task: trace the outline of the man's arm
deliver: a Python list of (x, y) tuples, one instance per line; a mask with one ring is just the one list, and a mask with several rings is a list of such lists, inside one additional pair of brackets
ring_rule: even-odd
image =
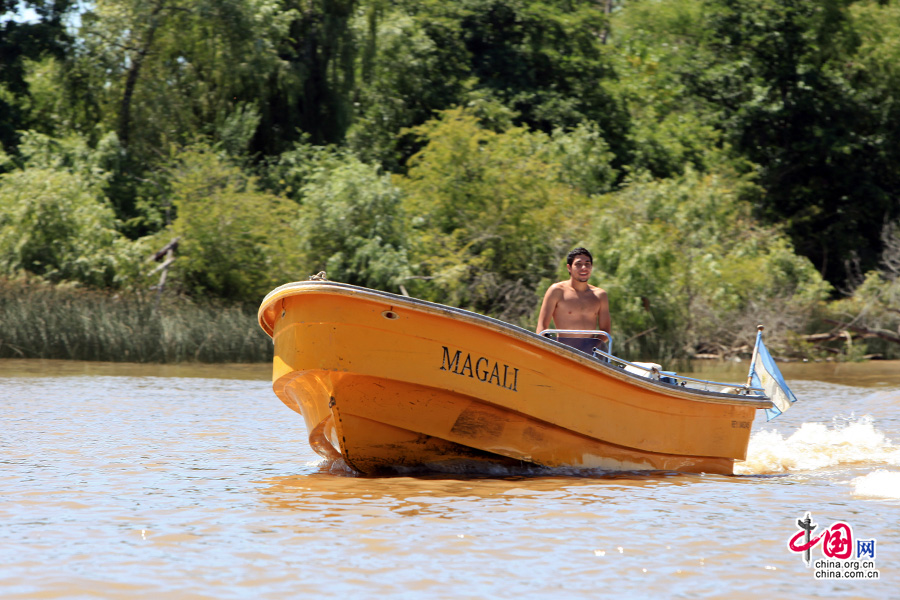
[(608, 297), (606, 291), (600, 290), (598, 294), (599, 305), (598, 310), (598, 328), (603, 331), (610, 333), (611, 325), (611, 318), (609, 308)]
[(557, 305), (562, 294), (558, 287), (554, 283), (546, 292), (542, 302), (536, 329), (536, 334), (544, 330), (549, 329)]

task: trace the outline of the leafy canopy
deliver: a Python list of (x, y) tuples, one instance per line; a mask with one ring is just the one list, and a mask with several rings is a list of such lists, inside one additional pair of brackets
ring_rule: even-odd
[(787, 239), (774, 229), (758, 225), (751, 217), (749, 204), (741, 199), (741, 188), (748, 185), (730, 174), (701, 174), (689, 169), (684, 175), (668, 180), (637, 179), (621, 191), (608, 195), (602, 214), (592, 224), (587, 239), (594, 255), (595, 279), (609, 292), (614, 331), (623, 340), (625, 353), (647, 357), (681, 356), (723, 349), (700, 347), (713, 340), (729, 349), (739, 340), (751, 338), (757, 322), (766, 322), (773, 330), (795, 327), (812, 306), (826, 297), (830, 289), (807, 259), (795, 255)]
[[(412, 290), (424, 296), (519, 321), (533, 312), (536, 284), (553, 272), (556, 263), (592, 213), (592, 200), (563, 176), (562, 160), (572, 160), (573, 146), (590, 149), (592, 144), (558, 143), (549, 135), (514, 127), (500, 134), (483, 128), (472, 114), (462, 109), (451, 109), (413, 131), (425, 141), (425, 147), (410, 159), (409, 176), (397, 178), (398, 185), (406, 192), (405, 208), (413, 263), (419, 268)], [(601, 159), (593, 178), (583, 174), (581, 179), (596, 187), (596, 181), (611, 172)]]
[(176, 216), (170, 230), (158, 236), (159, 247), (173, 236), (181, 237), (173, 270), (177, 284), (191, 295), (221, 298), (238, 302), (255, 303), (274, 287), (303, 275), (304, 271), (300, 258), (299, 241), (290, 225), (296, 207), (291, 201), (257, 189), (256, 182), (208, 146), (199, 145), (185, 148), (177, 155), (171, 170), (171, 195)]

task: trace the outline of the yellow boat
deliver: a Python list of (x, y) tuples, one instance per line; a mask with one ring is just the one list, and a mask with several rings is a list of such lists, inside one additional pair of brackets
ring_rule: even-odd
[(598, 349), (592, 357), (555, 340), (482, 315), (412, 298), (331, 281), (306, 281), (283, 285), (265, 296), (258, 313), (260, 325), (274, 340), (273, 388), (277, 397), (304, 417), (311, 447), (325, 459), (343, 459), (350, 467), (367, 474), (413, 470), (490, 470), (489, 465), (532, 465), (597, 470), (662, 470), (732, 474), (734, 462), (745, 458), (755, 411), (773, 406), (761, 388), (696, 380), (659, 371), (656, 365), (630, 363)]

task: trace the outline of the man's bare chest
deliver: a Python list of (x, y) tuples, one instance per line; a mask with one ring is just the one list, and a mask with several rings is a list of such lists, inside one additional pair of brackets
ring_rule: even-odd
[(599, 299), (592, 292), (586, 292), (580, 293), (573, 290), (565, 290), (563, 294), (561, 305), (568, 314), (584, 314), (588, 315), (597, 313), (600, 303)]

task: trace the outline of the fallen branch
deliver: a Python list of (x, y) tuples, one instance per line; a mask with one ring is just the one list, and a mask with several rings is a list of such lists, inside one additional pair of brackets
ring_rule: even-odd
[(167, 260), (163, 263), (159, 265), (150, 272), (150, 276), (161, 270), (168, 269), (174, 261), (176, 257), (172, 257)]
[(847, 340), (849, 334), (850, 337), (863, 338), (867, 338), (876, 337), (873, 335), (858, 335), (854, 336), (845, 331), (839, 331), (841, 332), (811, 334), (803, 336), (803, 339), (808, 342), (814, 343), (818, 343), (839, 340)]
[(900, 344), (900, 335), (898, 335), (882, 331), (874, 330), (862, 326), (845, 324), (834, 320), (825, 319), (825, 322), (834, 324), (845, 328), (850, 331), (854, 332), (865, 338), (878, 337), (885, 340)]
[(174, 251), (177, 247), (180, 241), (180, 237), (174, 237), (168, 244), (148, 258), (148, 262), (151, 261), (159, 261), (166, 256), (169, 251)]

